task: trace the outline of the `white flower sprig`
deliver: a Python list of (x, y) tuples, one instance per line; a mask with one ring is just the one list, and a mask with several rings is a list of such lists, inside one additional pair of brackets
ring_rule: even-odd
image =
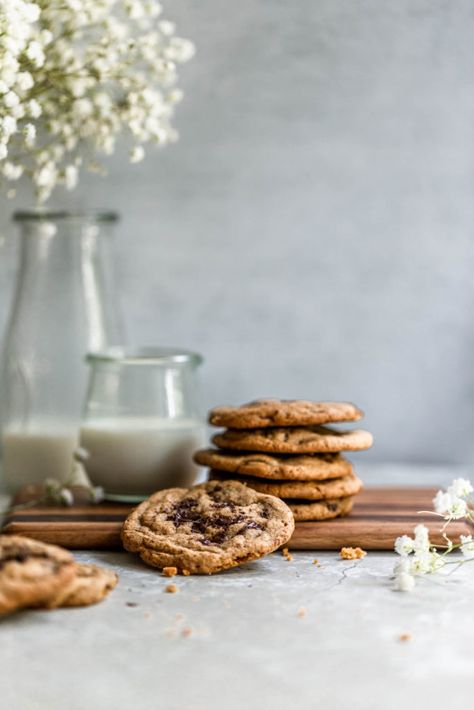
[(44, 481), (39, 496), (22, 503), (16, 504), (0, 512), (1, 516), (39, 505), (46, 504), (59, 505), (69, 507), (75, 504), (78, 493), (81, 500), (85, 494), (93, 505), (103, 501), (105, 497), (104, 489), (100, 486), (94, 486), (90, 482), (83, 464), (88, 457), (88, 452), (81, 448), (77, 448), (73, 453), (70, 472), (68, 478), (65, 482), (50, 477)]
[[(434, 511), (428, 512), (443, 518), (445, 522), (441, 530), (446, 544), (435, 546), (430, 542), (428, 528), (422, 524), (417, 525), (414, 530), (414, 538), (404, 535), (395, 540), (395, 551), (401, 557), (394, 566), (395, 584), (395, 589), (402, 591), (409, 591), (414, 588), (417, 576), (438, 572), (448, 564), (459, 564), (474, 559), (474, 541), (471, 535), (461, 535), (459, 543), (455, 544), (448, 536), (446, 531), (450, 523), (454, 520), (465, 519), (474, 523), (474, 515), (473, 510), (469, 505), (469, 499), (474, 490), (472, 485), (468, 480), (460, 478), (454, 480), (446, 491), (440, 490), (433, 499)], [(456, 550), (462, 552), (463, 558), (452, 561), (447, 559), (448, 555)]]
[[(182, 99), (182, 92), (176, 88), (177, 65), (190, 59), (195, 51), (192, 43), (175, 35), (175, 24), (161, 18), (162, 7), (156, 0), (0, 0), (0, 180), (7, 186), (25, 176), (32, 181), (38, 201), (45, 202), (58, 184), (72, 190), (77, 184), (81, 165), (93, 172), (104, 172), (99, 156), (114, 153), (118, 138), (123, 134), (129, 139), (131, 162), (136, 163), (145, 157), (144, 144), (165, 145), (178, 139), (171, 122), (175, 105)], [(10, 185), (9, 196), (14, 193)]]

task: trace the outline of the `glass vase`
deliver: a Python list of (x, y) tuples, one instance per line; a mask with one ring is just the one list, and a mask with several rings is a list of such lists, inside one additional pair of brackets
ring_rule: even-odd
[(19, 212), (13, 217), (20, 229), (19, 260), (14, 297), (5, 336), (0, 367), (0, 413), (2, 460), (2, 488), (13, 492), (25, 484), (38, 483), (49, 477), (67, 482), (71, 470), (72, 455), (78, 441), (80, 420), (87, 378), (86, 352), (123, 342), (123, 335), (118, 314), (110, 250), (117, 214), (108, 212), (88, 213), (54, 212)]

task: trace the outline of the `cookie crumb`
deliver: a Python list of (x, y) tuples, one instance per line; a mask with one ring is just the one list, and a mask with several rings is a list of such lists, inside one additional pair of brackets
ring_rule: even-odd
[(172, 577), (176, 575), (178, 572), (177, 568), (172, 566), (168, 566), (163, 568), (162, 573), (163, 571), (164, 576), (168, 577)]
[(138, 604), (134, 602), (126, 602), (126, 606), (131, 608), (135, 608), (138, 607)]
[(292, 561), (293, 559), (293, 557), (289, 551), (290, 550), (286, 547), (282, 549), (282, 554), (284, 558), (288, 561)]
[(175, 618), (176, 618), (177, 621), (180, 621), (184, 619), (185, 617), (186, 616), (182, 613), (177, 613)]
[(367, 552), (362, 549), (363, 548), (357, 547), (356, 548), (350, 547), (343, 547), (340, 551), (340, 557), (345, 560), (351, 560), (360, 559), (366, 556)]
[(165, 588), (165, 592), (170, 593), (174, 593), (178, 592), (178, 587), (176, 584), (172, 583), (170, 584), (168, 584)]
[(317, 568), (321, 567), (321, 565), (318, 559), (314, 559), (312, 563), (312, 565), (319, 567)]
[(191, 574), (189, 570), (185, 569), (182, 570), (182, 575), (185, 576), (190, 576), (190, 574)]
[(306, 616), (307, 612), (307, 611), (305, 607), (300, 607), (298, 610), (297, 614), (298, 618), (302, 618)]
[(145, 612), (144, 614), (144, 618), (147, 620), (151, 619), (152, 618), (152, 614), (149, 612)]
[(182, 631), (181, 633), (183, 637), (188, 637), (192, 635), (192, 629), (188, 627), (185, 627)]
[(406, 642), (411, 640), (412, 638), (412, 637), (411, 633), (407, 632), (406, 632), (399, 634), (398, 640), (402, 642)]

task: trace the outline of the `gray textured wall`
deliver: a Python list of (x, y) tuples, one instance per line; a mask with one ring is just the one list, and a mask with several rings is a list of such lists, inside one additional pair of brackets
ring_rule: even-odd
[[(75, 195), (76, 204), (117, 207), (124, 213), (117, 247), (129, 334), (135, 341), (183, 345), (203, 352), (207, 363), (202, 373), (205, 405), (244, 401), (259, 395), (316, 398), (351, 398), (367, 410), (367, 425), (376, 434), (377, 446), (369, 455), (379, 459), (472, 461), (474, 457), (474, 320), (473, 308), (474, 172), (474, 8), (472, 0), (297, 0), (244, 0), (226, 4), (219, 0), (175, 0), (166, 4), (184, 36), (194, 38), (199, 48), (195, 60), (182, 70), (186, 99), (177, 113), (182, 142), (133, 167), (117, 156), (109, 180), (88, 178)], [(4, 260), (3, 294), (12, 265)], [(3, 223), (11, 207), (2, 202)], [(61, 195), (55, 205), (72, 202)]]

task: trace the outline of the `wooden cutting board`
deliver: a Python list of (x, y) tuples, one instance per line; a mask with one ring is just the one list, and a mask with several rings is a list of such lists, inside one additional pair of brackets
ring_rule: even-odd
[[(439, 532), (442, 525), (441, 519), (417, 512), (432, 509), (432, 499), (437, 489), (433, 488), (383, 487), (366, 489), (357, 496), (353, 511), (350, 516), (323, 522), (309, 522), (297, 523), (294, 534), (288, 546), (292, 549), (323, 550), (337, 550), (344, 546), (359, 546), (367, 550), (392, 550), (395, 538), (403, 534), (410, 534), (416, 524), (423, 522), (430, 529), (430, 536), (435, 544), (442, 544), (443, 540)], [(121, 549), (120, 534), (122, 523), (132, 506), (107, 502), (97, 505), (77, 504), (70, 508), (46, 506), (27, 508), (9, 515), (4, 522), (2, 533), (21, 534), (46, 542), (58, 544), (70, 549)], [(450, 538), (457, 541), (460, 534), (468, 534), (473, 531), (466, 522), (453, 522), (450, 526)], [(28, 498), (28, 491), (23, 491), (16, 499), (24, 501)]]

